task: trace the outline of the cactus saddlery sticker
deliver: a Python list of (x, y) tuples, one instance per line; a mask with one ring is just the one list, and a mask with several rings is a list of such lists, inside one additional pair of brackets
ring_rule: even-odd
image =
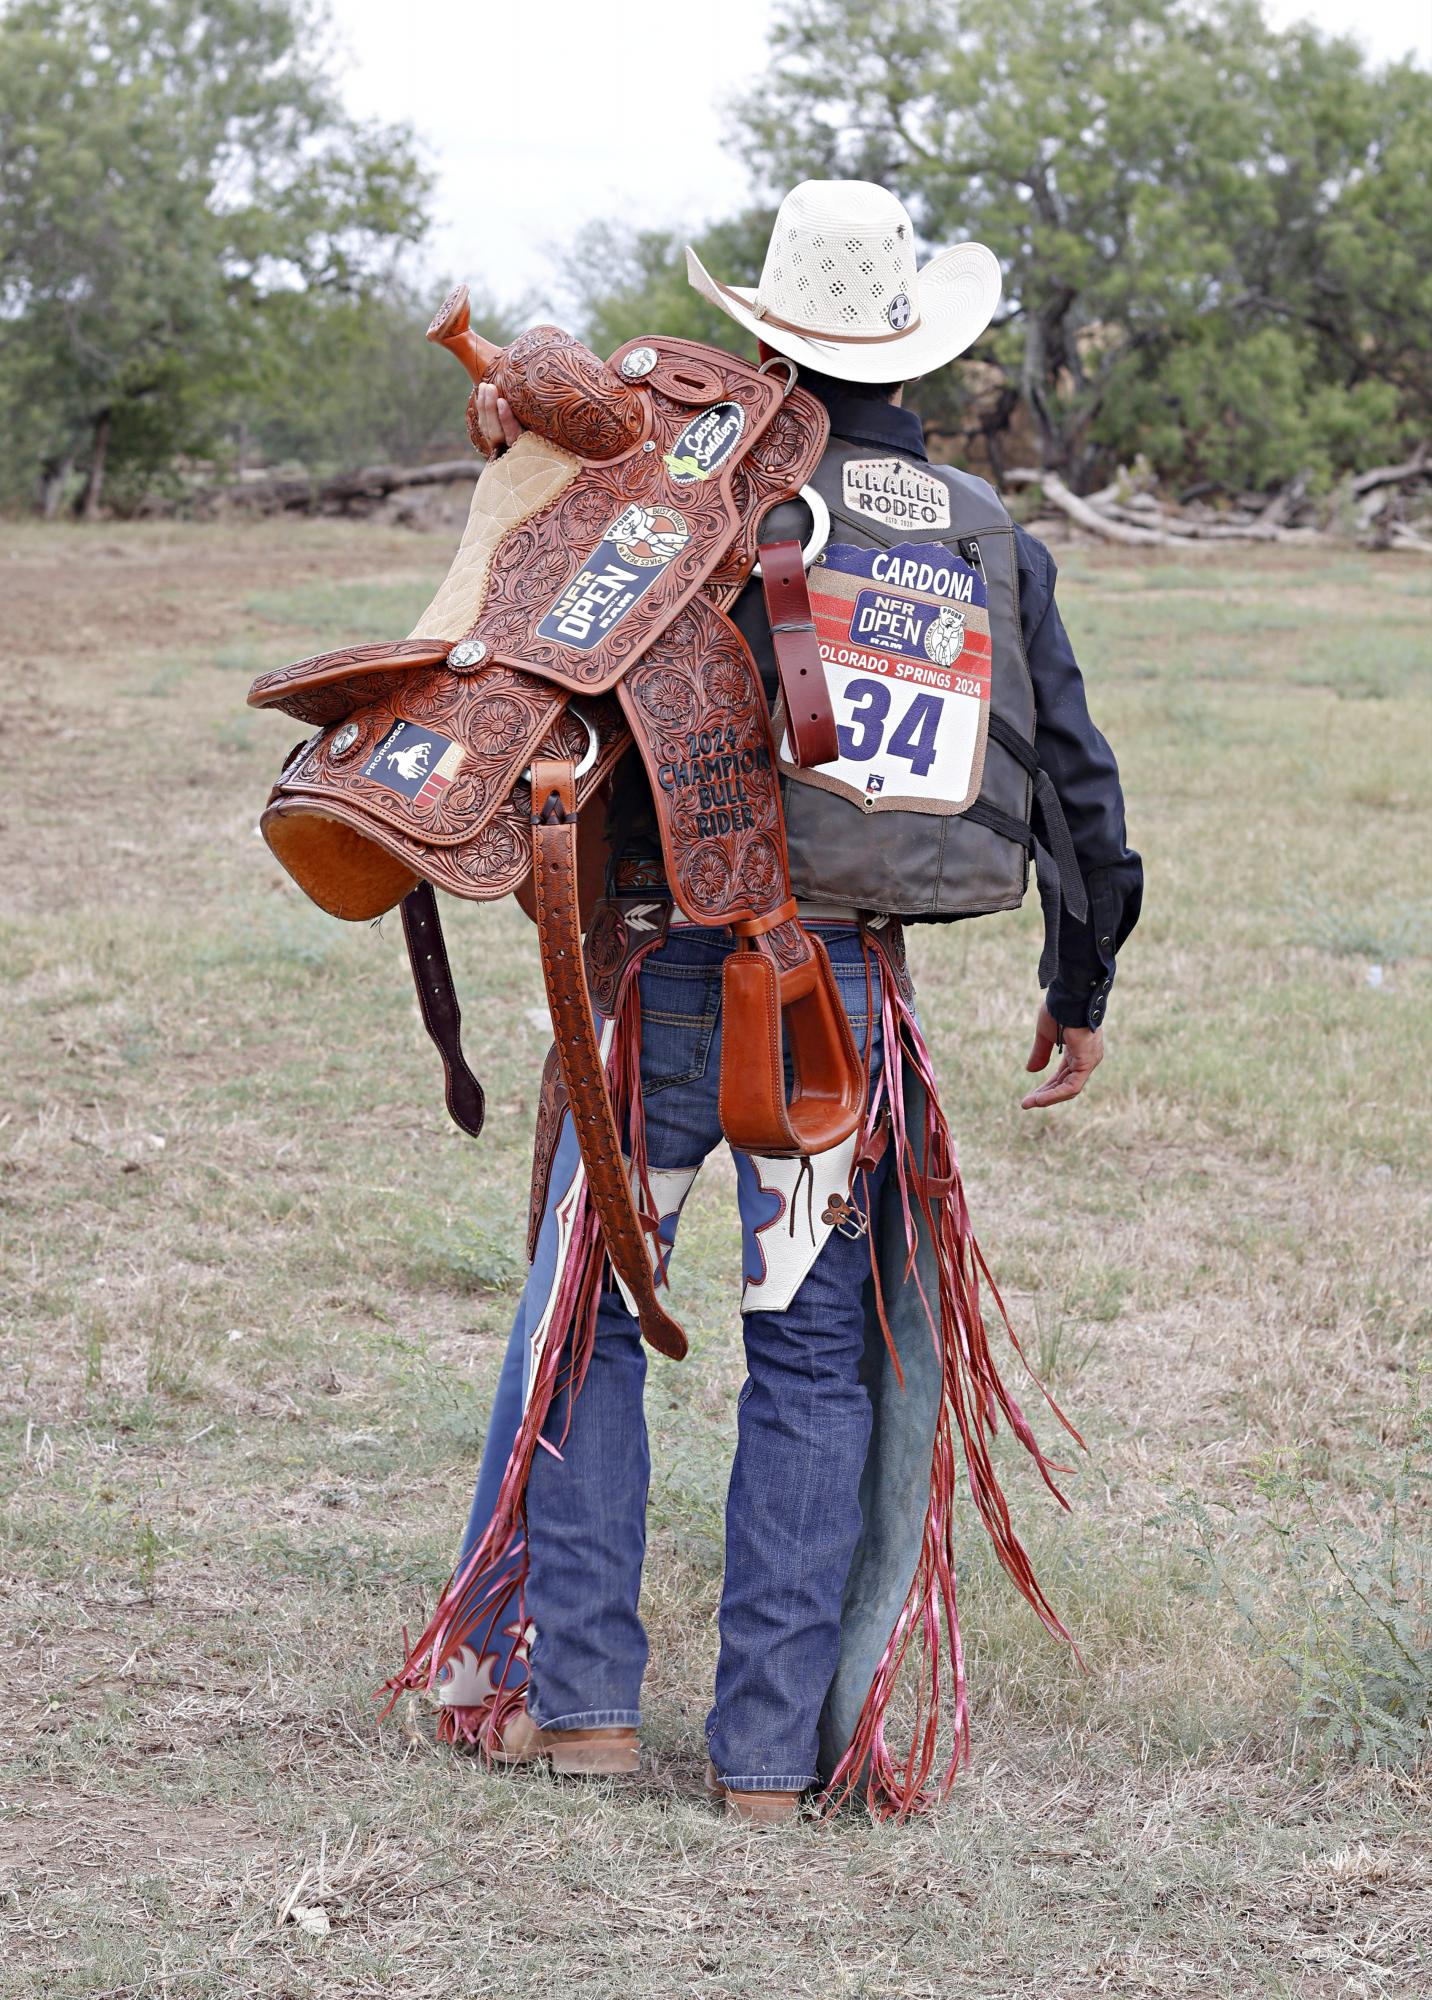
[(950, 493), (941, 479), (914, 463), (895, 457), (846, 461), (843, 471), (843, 497), (846, 510), (898, 529), (938, 530), (950, 527)]
[(809, 574), (812, 607), (837, 729), (838, 758), (811, 771), (794, 767), (784, 735), (778, 759), (785, 774), (852, 799), (868, 811), (899, 809), (949, 815), (964, 810), (978, 794), (987, 732), (991, 682), (991, 647), (986, 587), (980, 576), (953, 551), (936, 543), (905, 543), (889, 550), (830, 544)]

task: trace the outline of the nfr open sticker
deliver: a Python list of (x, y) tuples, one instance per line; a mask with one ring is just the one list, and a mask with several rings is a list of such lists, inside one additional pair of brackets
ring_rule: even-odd
[(987, 591), (979, 574), (941, 544), (903, 544), (889, 551), (833, 544), (809, 577), (814, 619), (837, 727), (839, 757), (813, 772), (796, 769), (783, 736), (779, 759), (785, 772), (858, 800), (866, 810), (909, 809), (948, 813), (960, 812), (976, 798), (981, 780), (990, 696), (991, 660)]
[(575, 578), (566, 586), (537, 627), (539, 636), (581, 651), (591, 651), (613, 630), (691, 540), (689, 521), (674, 508), (633, 502), (608, 526), (600, 543)]

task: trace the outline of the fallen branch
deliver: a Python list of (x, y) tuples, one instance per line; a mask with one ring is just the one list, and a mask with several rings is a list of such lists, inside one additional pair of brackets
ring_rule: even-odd
[(1094, 533), (1121, 544), (1140, 546), (1178, 546), (1173, 536), (1116, 521), (1073, 494), (1055, 474), (1030, 468), (1018, 468), (1005, 473), (1005, 485), (1038, 485), (1046, 499), (1078, 525)]
[[(1045, 504), (1082, 529), (1121, 545), (1185, 549), (1198, 542), (1317, 546), (1325, 543), (1337, 517), (1323, 506), (1315, 510), (1308, 498), (1309, 477), (1302, 473), (1272, 495), (1247, 496), (1222, 510), (1194, 503), (1177, 509), (1125, 472), (1094, 495), (1076, 496), (1055, 472), (1030, 468), (1017, 468), (1004, 474), (1005, 485), (1037, 487)], [(1427, 547), (1423, 533), (1432, 523), (1399, 518), (1407, 503), (1397, 489), (1419, 479), (1432, 479), (1432, 458), (1423, 446), (1415, 458), (1400, 466), (1384, 466), (1346, 480), (1342, 491), (1352, 506), (1360, 536), (1365, 539), (1376, 521), (1373, 539), (1378, 546), (1421, 551)]]
[(1232, 514), (1223, 518), (1208, 513), (1195, 518), (1170, 514), (1157, 507), (1109, 505), (1106, 513), (1115, 520), (1128, 519), (1135, 525), (1144, 526), (1180, 540), (1259, 541), (1277, 543), (1305, 543), (1320, 539), (1315, 529), (1281, 527), (1277, 522)]
[(303, 512), (344, 511), (376, 505), (397, 491), (451, 483), (474, 482), (482, 469), (479, 460), (472, 457), (410, 467), (379, 465), (347, 471), (321, 481), (300, 477), (281, 477), (227, 487), (210, 497), (222, 497), (227, 503), (264, 512)]
[(1418, 534), (1404, 523), (1394, 522), (1387, 531), (1388, 546), (1397, 549), (1402, 549), (1432, 555), (1432, 541)]
[(1376, 467), (1355, 476), (1350, 480), (1350, 489), (1354, 496), (1361, 496), (1381, 486), (1404, 483), (1423, 477), (1432, 478), (1432, 457), (1425, 442), (1419, 445), (1412, 458), (1400, 465)]

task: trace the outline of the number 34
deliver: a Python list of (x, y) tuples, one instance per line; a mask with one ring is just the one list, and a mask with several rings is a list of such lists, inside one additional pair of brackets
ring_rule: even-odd
[[(884, 680), (859, 675), (848, 680), (845, 692), (850, 708), (850, 723), (838, 725), (837, 734), (842, 758), (855, 763), (871, 763), (881, 752), (892, 704), (892, 689)], [(934, 764), (943, 703), (938, 695), (917, 691), (897, 718), (885, 749), (887, 755), (907, 762), (916, 776), (926, 776)]]

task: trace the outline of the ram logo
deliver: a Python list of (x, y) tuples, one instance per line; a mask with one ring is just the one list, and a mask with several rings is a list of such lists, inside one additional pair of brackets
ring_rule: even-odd
[(942, 666), (950, 666), (963, 650), (966, 633), (966, 617), (964, 612), (946, 604), (941, 607), (937, 619), (929, 625), (924, 635), (923, 645), (928, 658)]

